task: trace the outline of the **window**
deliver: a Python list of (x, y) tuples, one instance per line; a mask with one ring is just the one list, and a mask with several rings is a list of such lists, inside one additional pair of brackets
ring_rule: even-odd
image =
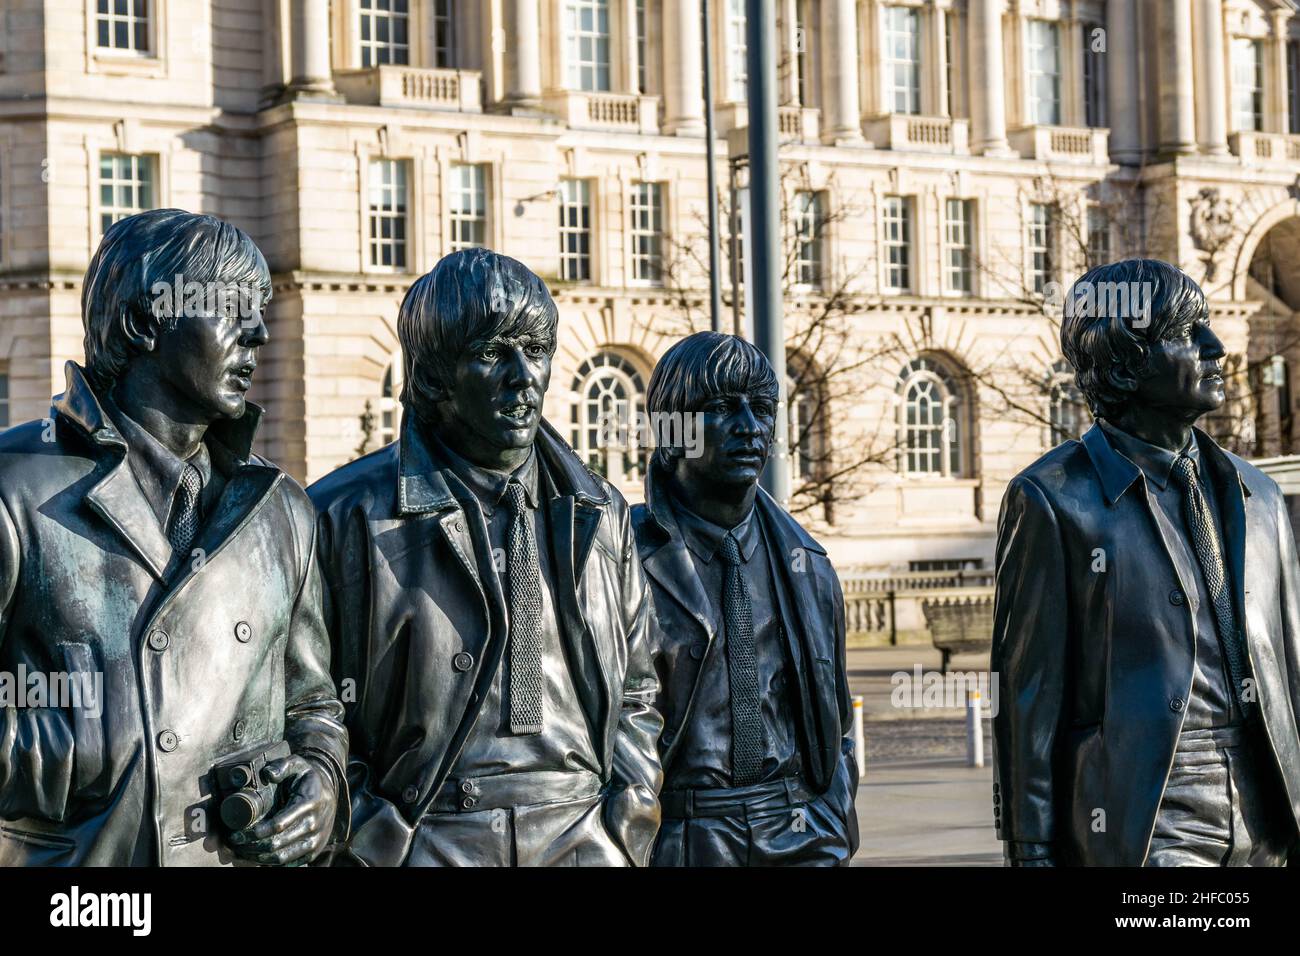
[(636, 20), (637, 76), (637, 93), (644, 94), (648, 92), (647, 75), (647, 15), (646, 6), (647, 0), (636, 0), (635, 14)]
[(1049, 371), (1048, 382), (1049, 424), (1049, 447), (1054, 447), (1065, 441), (1079, 438), (1091, 420), (1083, 395), (1075, 385), (1073, 369), (1065, 359), (1055, 362)]
[(1091, 23), (1083, 23), (1082, 28), (1084, 49), (1082, 53), (1083, 65), (1083, 86), (1085, 125), (1091, 128), (1098, 128), (1107, 126), (1105, 94), (1106, 75), (1104, 50), (1094, 49), (1100, 44), (1093, 39), (1104, 36), (1102, 25)]
[(571, 411), (572, 443), (579, 456), (591, 469), (616, 485), (642, 479), (645, 473), (647, 450), (641, 440), (640, 425), (645, 419), (645, 390), (642, 376), (628, 360), (614, 352), (602, 351), (581, 364), (574, 378), (572, 389), (576, 399)]
[(455, 22), (453, 17), (455, 0), (433, 0), (433, 37), (434, 67), (439, 68), (453, 68), (457, 66)]
[(1241, 131), (1257, 131), (1262, 129), (1263, 91), (1263, 65), (1260, 40), (1238, 37), (1232, 39), (1232, 97), (1235, 128)]
[(900, 464), (905, 475), (963, 476), (962, 447), (965, 415), (954, 381), (943, 367), (929, 358), (917, 358), (904, 367), (899, 376), (900, 416)]
[(1030, 208), (1030, 215), (1027, 233), (1027, 244), (1029, 255), (1029, 284), (1034, 293), (1044, 293), (1047, 284), (1053, 279), (1052, 249), (1054, 226), (1054, 209), (1050, 203), (1031, 203)]
[(410, 56), (408, 0), (359, 0), (359, 41), (362, 67), (367, 68), (389, 64), (409, 65)]
[(955, 116), (957, 100), (955, 91), (958, 77), (954, 55), (958, 45), (953, 35), (956, 28), (955, 18), (949, 10), (943, 10), (942, 17), (944, 42), (945, 72), (944, 100), (943, 111), (945, 116)]
[(950, 571), (982, 570), (985, 566), (982, 558), (957, 558), (955, 559), (925, 559), (909, 561), (909, 571), (915, 573)]
[(911, 247), (911, 205), (909, 197), (887, 196), (883, 200), (883, 210), (882, 221), (884, 233), (885, 261), (885, 287), (893, 291), (911, 291), (910, 257)]
[(825, 224), (826, 220), (824, 194), (816, 191), (800, 190), (795, 193), (794, 201), (795, 255), (794, 269), (796, 284), (818, 288), (822, 284), (824, 258), (823, 251)]
[(1291, 134), (1300, 134), (1300, 41), (1294, 40), (1288, 40), (1286, 47), (1288, 130)]
[(973, 200), (949, 199), (945, 203), (944, 236), (944, 269), (945, 289), (950, 292), (968, 294), (972, 292)]
[(1106, 210), (1100, 206), (1094, 205), (1087, 208), (1087, 264), (1089, 268), (1109, 263), (1112, 257), (1110, 221)]
[(568, 82), (571, 89), (586, 91), (607, 91), (611, 89), (610, 72), (610, 43), (609, 0), (567, 0), (566, 13), (567, 17), (566, 36), (568, 65)]
[(796, 50), (795, 67), (797, 72), (796, 87), (800, 105), (811, 106), (812, 98), (809, 58), (809, 39), (806, 22), (807, 11), (803, 0), (797, 0), (795, 7), (795, 40)]
[(747, 94), (747, 53), (745, 0), (727, 0), (726, 41), (726, 54), (728, 70), (728, 99), (733, 102), (744, 102)]
[(1034, 125), (1060, 125), (1060, 89), (1061, 83), (1059, 31), (1057, 22), (1040, 20), (1028, 20), (1028, 68), (1029, 122)]
[(386, 368), (382, 383), (379, 404), (379, 447), (386, 446), (397, 439), (400, 424), (401, 408), (400, 401), (403, 367), (399, 356)]
[(795, 482), (817, 481), (825, 471), (824, 466), (827, 457), (824, 400), (824, 393), (816, 380), (811, 367), (793, 354), (788, 359), (787, 389), (789, 422), (788, 442), (791, 449), (791, 475)]
[(114, 223), (126, 217), (155, 207), (155, 157), (144, 155), (107, 153), (100, 156), (100, 229), (102, 234)]
[(0, 430), (9, 427), (10, 423), (10, 403), (9, 376), (7, 371), (0, 371)]
[(405, 271), (407, 267), (407, 179), (407, 160), (379, 159), (370, 161), (368, 210), (369, 226), (369, 260), (372, 267)]
[(919, 13), (915, 8), (890, 6), (884, 8), (885, 34), (886, 104), (893, 113), (919, 114), (920, 107)]
[(591, 279), (591, 247), (592, 211), (589, 180), (563, 180), (560, 185), (560, 278), (570, 281), (586, 281)]
[(148, 0), (97, 0), (96, 24), (98, 49), (145, 55), (150, 53)]
[(487, 232), (486, 166), (479, 164), (453, 164), (451, 168), (449, 198), (451, 251), (485, 245)]
[(643, 183), (633, 184), (630, 203), (632, 256), (632, 277), (638, 281), (656, 283), (662, 281), (663, 200), (661, 183)]

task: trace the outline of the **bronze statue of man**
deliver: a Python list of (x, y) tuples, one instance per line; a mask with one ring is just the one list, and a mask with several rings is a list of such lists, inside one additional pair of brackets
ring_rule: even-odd
[[(0, 433), (0, 672), (41, 674), (71, 691), (65, 700), (7, 701), (0, 711), (0, 865), (217, 865), (243, 860), (271, 864), (307, 863), (323, 851), (335, 825), (337, 795), (345, 784), (346, 734), (329, 669), (311, 501), (291, 478), (250, 451), (261, 410), (245, 399), (267, 330), (262, 314), (271, 292), (267, 263), (247, 235), (224, 221), (177, 210), (156, 210), (127, 218), (109, 227), (86, 273), (82, 298), (86, 364), (67, 363), (67, 387), (46, 418)], [(346, 801), (337, 825), (346, 829)]]
[(1131, 259), (1093, 269), (1076, 282), (1067, 299), (1060, 340), (1096, 422), (1081, 438), (1060, 444), (1011, 480), (999, 518), (992, 669), (1005, 687), (996, 719), (994, 804), (998, 830), (1011, 865), (1275, 866), (1285, 864), (1296, 842), (1300, 794), (1300, 684), (1293, 676), (1300, 657), (1300, 567), (1284, 500), (1275, 482), (1193, 425), (1225, 404), (1224, 347), (1211, 329), (1206, 296), (1191, 278), (1168, 263)]
[(338, 469), (309, 489), (319, 509), (337, 659), (352, 738), (353, 832), (335, 861), (370, 865), (453, 866), (645, 865), (659, 821), (658, 686), (650, 658), (651, 599), (633, 547), (627, 505), (615, 489), (589, 471), (540, 414), (555, 351), (558, 310), (544, 283), (521, 263), (483, 248), (451, 253), (408, 289), (397, 319), (405, 369), (403, 422), (398, 442)]
[(658, 621), (655, 665), (663, 681), (657, 705), (666, 725), (659, 744), (666, 778), (661, 798), (663, 822), (652, 859), (655, 866), (847, 865), (859, 844), (855, 803), (858, 775), (851, 735), (851, 703), (846, 676), (844, 603), (839, 581), (824, 549), (757, 483), (769, 456), (778, 406), (778, 382), (770, 364), (754, 346), (735, 336), (701, 331), (672, 346), (655, 367), (647, 393), (647, 409), (659, 438), (646, 481), (646, 503), (632, 509), (638, 549), (651, 584)]

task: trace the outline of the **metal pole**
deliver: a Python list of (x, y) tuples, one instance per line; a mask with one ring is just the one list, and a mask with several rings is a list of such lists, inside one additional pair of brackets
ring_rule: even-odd
[(754, 343), (770, 362), (777, 377), (781, 398), (776, 418), (773, 453), (762, 477), (762, 485), (778, 503), (787, 504), (790, 492), (786, 367), (782, 301), (783, 272), (781, 265), (780, 177), (778, 164), (777, 89), (775, 7), (771, 0), (746, 0), (747, 90), (749, 125), (749, 173), (752, 249), (746, 249), (746, 256), (752, 256), (753, 289), (746, 288), (746, 295), (754, 295)]
[(855, 754), (855, 759), (858, 769), (860, 779), (863, 774), (866, 760), (865, 747), (864, 718), (864, 699), (862, 695), (856, 695), (852, 698), (853, 712), (853, 727)]
[(712, 46), (710, 42), (710, 0), (701, 0), (701, 13), (703, 28), (703, 76), (705, 111), (709, 246), (711, 306), (710, 316), (712, 331), (718, 332), (722, 331), (722, 302), (720, 260), (720, 241), (718, 214), (718, 197), (716, 177), (716, 142), (712, 77)]
[(981, 711), (981, 696), (979, 690), (968, 692), (966, 715), (968, 765), (974, 767), (984, 767), (983, 740), (983, 733)]

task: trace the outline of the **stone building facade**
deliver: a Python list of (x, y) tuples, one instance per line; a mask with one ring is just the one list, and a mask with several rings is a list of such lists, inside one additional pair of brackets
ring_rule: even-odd
[[(481, 243), (523, 260), (549, 282), (561, 306), (561, 337), (546, 411), (591, 463), (638, 497), (640, 451), (605, 447), (592, 422), (634, 410), (654, 364), (686, 321), (707, 323), (703, 50), (712, 52), (724, 239), (726, 326), (743, 313), (743, 255), (732, 262), (733, 173), (744, 187), (744, 0), (715, 0), (707, 36), (694, 0), (0, 0), (0, 425), (45, 415), (67, 359), (81, 357), (80, 279), (106, 223), (137, 209), (169, 205), (226, 217), (254, 235), (275, 273), (270, 334), (252, 396), (268, 409), (260, 450), (306, 482), (394, 437), (401, 372), (394, 321), (403, 290), (448, 251)], [(1287, 371), (1300, 359), (1293, 311), (1300, 306), (1300, 18), (1291, 0), (772, 0), (780, 21), (781, 160), (790, 257), (786, 308), (794, 342), (796, 466), (809, 520), (839, 563), (904, 572), (989, 567), (1000, 493), (1014, 472), (1087, 422), (1061, 365), (1052, 302), (1087, 263), (1139, 253), (1178, 263), (1208, 288), (1216, 326), (1233, 355), (1235, 401), (1215, 427), (1242, 452), (1259, 457), (1291, 453), (1296, 430)]]

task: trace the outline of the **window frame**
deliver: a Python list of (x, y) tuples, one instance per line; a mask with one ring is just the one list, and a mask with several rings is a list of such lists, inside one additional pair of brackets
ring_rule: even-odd
[[(951, 196), (944, 199), (942, 231), (942, 253), (943, 289), (945, 294), (960, 296), (974, 296), (974, 269), (976, 218), (975, 199)], [(959, 222), (964, 239), (961, 243), (954, 241), (954, 222)], [(954, 266), (952, 254), (964, 250), (964, 265)], [(951, 215), (953, 204), (958, 204), (962, 211), (962, 219), (954, 220)], [(954, 275), (964, 275), (964, 285), (958, 286), (952, 280)]]
[[(904, 115), (922, 115), (924, 42), (921, 10), (914, 6), (897, 4), (889, 4), (881, 6), (881, 27), (882, 33), (881, 60), (883, 72), (883, 96), (886, 113)], [(895, 57), (893, 51), (893, 40), (898, 37), (907, 38), (908, 34), (895, 29), (894, 17), (900, 15), (909, 20), (913, 27), (910, 37), (912, 59), (900, 59)], [(896, 83), (900, 68), (910, 71), (910, 85), (900, 86)], [(898, 95), (900, 91), (905, 95), (905, 107), (915, 107), (898, 109)]]
[[(1257, 37), (1232, 36), (1230, 45), (1231, 111), (1234, 132), (1259, 132), (1264, 129), (1265, 111), (1265, 83), (1264, 42)], [(1254, 77), (1249, 87), (1241, 83), (1242, 72), (1240, 54), (1247, 46), (1252, 52)], [(1249, 97), (1251, 101), (1250, 112), (1251, 120), (1249, 125), (1243, 125), (1242, 120), (1244, 113), (1241, 105), (1243, 97)]]
[[(573, 399), (570, 412), (570, 438), (573, 449), (584, 464), (619, 488), (639, 487), (649, 466), (649, 456), (653, 446), (649, 440), (643, 442), (641, 423), (647, 421), (645, 406), (647, 377), (640, 364), (619, 348), (600, 348), (582, 361), (574, 373), (571, 389)], [(628, 446), (602, 446), (600, 442), (603, 416), (598, 405), (605, 396), (590, 397), (591, 386), (600, 378), (613, 379), (627, 389), (630, 396), (620, 401), (633, 403), (631, 412), (620, 425), (627, 424)], [(598, 420), (594, 424), (588, 421), (588, 412), (594, 400), (597, 404)], [(609, 465), (614, 455), (620, 457), (618, 475), (611, 475)], [(630, 470), (623, 459), (630, 455), (635, 461)], [(590, 443), (592, 429), (597, 431), (597, 443)], [(604, 459), (598, 463), (591, 460), (593, 455)]]
[[(827, 190), (799, 189), (793, 193), (791, 223), (795, 247), (793, 261), (795, 277), (794, 285), (801, 289), (815, 290), (823, 288), (826, 279), (827, 249)], [(811, 199), (810, 205), (805, 205), (804, 199)], [(805, 250), (811, 250), (811, 255), (805, 256)]]
[[(881, 197), (881, 279), (883, 291), (899, 294), (913, 294), (915, 287), (915, 204), (913, 195), (888, 194)], [(896, 223), (901, 225), (901, 237), (891, 238), (891, 226)], [(906, 281), (901, 284), (894, 282), (895, 271), (901, 269)], [(903, 213), (901, 217), (893, 214), (892, 209), (896, 203)], [(901, 263), (894, 261), (894, 250), (901, 250)]]
[[(153, 209), (164, 208), (161, 195), (161, 163), (159, 154), (145, 151), (128, 151), (114, 148), (99, 150), (94, 161), (95, 178), (92, 193), (94, 198), (92, 228), (96, 243), (112, 224), (128, 216)], [(105, 186), (103, 175), (103, 162), (110, 158), (115, 160), (125, 158), (133, 160), (138, 171), (142, 162), (148, 170), (153, 201), (151, 205), (131, 206), (119, 206), (116, 201), (118, 184), (141, 184), (144, 180), (134, 179), (118, 179), (116, 167), (113, 178), (109, 181), (113, 186), (114, 202), (107, 207), (103, 202), (103, 190)], [(106, 224), (103, 219), (107, 215), (112, 216), (111, 221)]]
[[(1030, 281), (1030, 289), (1035, 294), (1044, 294), (1047, 285), (1056, 280), (1056, 252), (1055, 248), (1057, 208), (1055, 203), (1033, 201), (1028, 204), (1025, 235), (1026, 259), (1026, 275)], [(1046, 214), (1042, 223), (1036, 220), (1040, 210)], [(1042, 233), (1042, 244), (1035, 243), (1040, 229)], [(1043, 258), (1043, 267), (1039, 269), (1038, 258), (1041, 254)]]
[[(1029, 126), (1061, 126), (1064, 109), (1063, 94), (1064, 83), (1063, 52), (1061, 41), (1062, 25), (1060, 21), (1034, 17), (1026, 19), (1025, 46), (1025, 105)], [(1050, 47), (1037, 44), (1039, 31), (1049, 31), (1054, 41), (1050, 48), (1054, 52), (1054, 73), (1042, 70), (1036, 60), (1036, 54)], [(1052, 85), (1052, 97), (1046, 101), (1039, 96), (1038, 78), (1050, 78)], [(1046, 119), (1042, 116), (1039, 107), (1042, 102), (1051, 102), (1052, 108)]]
[[(454, 161), (448, 167), (446, 202), (447, 216), (447, 229), (445, 245), (447, 253), (469, 248), (486, 247), (492, 245), (492, 181), (491, 168), (489, 163)], [(475, 169), (481, 178), (481, 189), (474, 192), (476, 197), (481, 193), (481, 216), (468, 216), (455, 207), (454, 196), (466, 194), (466, 190), (454, 180), (460, 169)], [(480, 242), (465, 242), (457, 238), (458, 226), (462, 224), (481, 222), (482, 238)]]
[[(929, 355), (923, 355), (903, 365), (897, 381), (898, 473), (903, 479), (968, 479), (971, 468), (968, 451), (970, 424), (973, 420), (966, 395), (962, 391), (955, 377), (945, 364)], [(939, 406), (941, 414), (937, 422), (914, 423), (909, 421), (910, 392), (917, 384), (926, 384), (937, 401), (929, 400), (929, 407)], [(937, 457), (938, 469), (915, 469), (911, 467), (914, 456)], [(923, 434), (935, 437), (936, 444), (914, 447), (911, 442), (913, 434)], [(947, 424), (950, 420), (953, 424), (950, 430)]]
[[(409, 157), (369, 156), (366, 161), (364, 258), (367, 272), (405, 274), (415, 271), (414, 260), (415, 247), (414, 236), (413, 197), (414, 163)], [(385, 209), (377, 209), (373, 200), (377, 188), (382, 192), (392, 191), (393, 196), (397, 195), (395, 183), (383, 182), (376, 184), (374, 176), (377, 167), (400, 170), (403, 182), (400, 196), (401, 208), (396, 213)], [(384, 221), (400, 222), (403, 234), (400, 240), (395, 237), (383, 238), (372, 227), (375, 223)], [(395, 260), (388, 265), (376, 260), (376, 252), (384, 248), (401, 249), (403, 261), (400, 265)]]
[[(595, 220), (594, 183), (592, 179), (583, 177), (568, 177), (561, 179), (557, 193), (559, 213), (559, 277), (562, 282), (589, 283), (593, 281), (595, 236), (594, 231)], [(570, 237), (576, 237), (586, 250), (570, 251), (566, 241)], [(566, 216), (566, 211), (576, 210), (584, 222), (577, 224), (570, 222)], [(565, 192), (575, 186), (582, 195), (575, 199)], [(570, 264), (578, 264), (577, 274), (570, 274)]]
[[(409, 0), (353, 0), (353, 18), (354, 24), (353, 47), (354, 60), (360, 69), (375, 69), (381, 66), (412, 66), (417, 62), (418, 46), (415, 40), (416, 32), (419, 28), (418, 19), (413, 8), (421, 6), (418, 2), (413, 3)], [(373, 50), (386, 49), (405, 49), (405, 61), (394, 60), (366, 63), (366, 52), (368, 48)], [(390, 39), (384, 47), (374, 38), (375, 27), (381, 18), (389, 20)], [(405, 22), (406, 42), (400, 46), (391, 39), (391, 31), (399, 16)], [(368, 19), (370, 23), (372, 36), (369, 41), (364, 38), (363, 25)], [(399, 15), (393, 11), (392, 6), (400, 2), (406, 4), (406, 10)], [(389, 10), (379, 10), (374, 4), (389, 3)]]
[[(630, 285), (643, 286), (662, 286), (664, 279), (664, 246), (667, 233), (667, 184), (661, 180), (639, 180), (629, 184), (628, 201), (628, 276)], [(658, 221), (652, 223), (652, 228), (645, 228), (638, 225), (638, 214), (647, 215)], [(654, 196), (656, 202), (649, 204), (640, 202), (642, 190), (650, 186), (649, 194)], [(639, 265), (642, 261), (654, 267), (648, 270), (653, 275), (642, 275)], [(637, 246), (642, 239), (654, 248), (645, 252)]]

